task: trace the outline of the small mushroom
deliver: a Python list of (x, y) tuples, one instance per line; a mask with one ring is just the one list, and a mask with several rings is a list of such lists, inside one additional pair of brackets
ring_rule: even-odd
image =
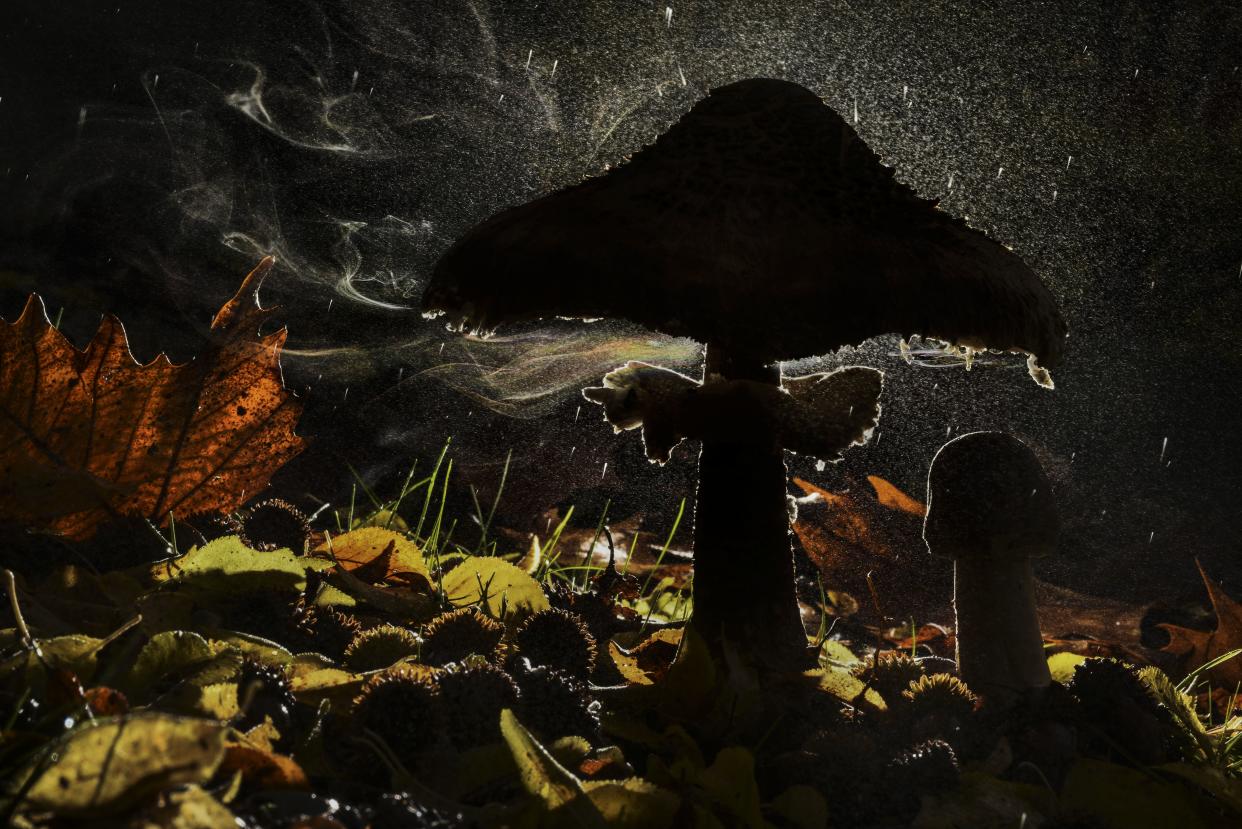
[[(806, 640), (796, 602), (786, 494), (787, 478), (779, 414), (819, 412), (814, 422), (784, 424), (817, 454), (834, 457), (857, 439), (855, 409), (863, 419), (877, 401), (854, 397), (869, 385), (861, 374), (791, 383), (788, 392), (832, 392), (845, 406), (786, 407), (773, 394), (783, 394), (779, 361), (819, 355), (885, 333), (934, 337), (958, 346), (1027, 352), (1032, 376), (1050, 386), (1046, 370), (1060, 361), (1066, 329), (1055, 302), (1039, 278), (1011, 251), (900, 184), (848, 124), (809, 89), (781, 80), (749, 79), (714, 90), (654, 143), (607, 173), (494, 215), (463, 235), (438, 262), (423, 299), (425, 313), (449, 315), (450, 327), (486, 334), (502, 323), (556, 317), (617, 318), (706, 343), (703, 382), (639, 373), (620, 396), (598, 393), (615, 427), (632, 428), (644, 421), (649, 452), (663, 458), (681, 434), (702, 434), (694, 531), (694, 622), (711, 645), (730, 640), (746, 655), (786, 663), (805, 654)], [(685, 392), (727, 402), (661, 414), (659, 398), (686, 406)], [(821, 416), (844, 409), (840, 423)]]
[(1051, 682), (1036, 610), (1031, 559), (1054, 552), (1060, 523), (1050, 484), (1033, 452), (1019, 439), (1000, 432), (973, 432), (949, 441), (937, 453), (929, 470), (924, 538), (931, 553), (954, 560), (954, 598), (958, 667), (967, 686), (991, 703), (1003, 703), (1048, 686)]

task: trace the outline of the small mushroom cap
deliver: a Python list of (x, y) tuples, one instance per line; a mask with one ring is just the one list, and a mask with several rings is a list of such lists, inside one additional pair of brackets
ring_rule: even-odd
[(973, 432), (954, 439), (940, 448), (933, 460), (928, 478), (927, 507), (923, 536), (932, 554), (955, 559), (1020, 558), (1043, 556), (1053, 550), (1059, 530), (1059, 520), (1051, 485), (1034, 454), (1021, 440), (1000, 432)]
[(439, 261), (423, 300), (426, 313), (448, 313), (451, 323), (485, 333), (504, 322), (552, 317), (623, 318), (661, 332), (716, 344), (736, 357), (764, 363), (823, 354), (886, 332), (932, 337), (963, 346), (1028, 352), (1047, 369), (1060, 363), (1066, 326), (1049, 291), (1015, 253), (900, 184), (848, 124), (814, 93), (792, 82), (751, 78), (714, 90), (656, 141), (610, 172), (497, 214), (467, 232)]

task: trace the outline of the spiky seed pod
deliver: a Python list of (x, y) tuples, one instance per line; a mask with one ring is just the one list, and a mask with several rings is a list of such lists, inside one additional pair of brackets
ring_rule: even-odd
[(892, 709), (899, 722), (905, 724), (907, 740), (918, 742), (933, 739), (942, 739), (950, 743), (960, 755), (964, 752), (972, 756), (975, 749), (975, 738), (979, 736), (980, 724), (975, 715), (979, 700), (960, 679), (946, 674), (933, 674), (914, 682), (902, 695), (900, 703)]
[(519, 699), (519, 688), (510, 675), (492, 665), (481, 665), (467, 669), (442, 672), (436, 677), (444, 707), (448, 737), (459, 748), (469, 748), (501, 740), (499, 718), (502, 708), (513, 708)]
[(183, 519), (178, 518), (175, 523), (177, 545), (181, 551), (188, 550), (190, 546), (209, 543), (219, 538), (241, 534), (242, 528), (241, 522), (234, 515), (211, 511), (205, 511), (192, 514)]
[(476, 654), (491, 660), (497, 659), (499, 646), (505, 630), (502, 624), (485, 616), (472, 608), (464, 608), (441, 615), (424, 629), (420, 660), (425, 664), (440, 666), (459, 661)]
[(441, 695), (436, 684), (411, 668), (395, 668), (373, 676), (364, 686), (354, 703), (353, 715), (356, 726), (372, 731), (381, 736), (403, 762), (411, 762), (422, 751), (435, 745), (443, 736), (444, 720)]
[(567, 589), (562, 591), (549, 591), (549, 601), (553, 608), (567, 611), (579, 617), (585, 625), (597, 643), (606, 642), (617, 630), (617, 621), (615, 613), (616, 604), (610, 597), (599, 595), (593, 592), (578, 592)]
[(931, 716), (945, 717), (963, 722), (970, 718), (978, 703), (978, 697), (959, 679), (947, 674), (936, 674), (922, 677), (913, 683), (902, 693), (903, 705), (909, 715), (915, 719)]
[(911, 790), (920, 794), (930, 794), (951, 789), (956, 785), (960, 774), (960, 766), (956, 753), (950, 745), (942, 740), (930, 740), (917, 745), (899, 754), (885, 766), (885, 775), (889, 781), (886, 787), (894, 791)]
[(274, 726), (280, 732), (283, 744), (292, 743), (293, 712), (296, 704), (287, 675), (281, 668), (246, 659), (242, 662), (237, 681), (238, 704), (246, 706), (233, 723), (240, 731), (247, 731), (263, 723), (266, 717), (270, 717)]
[(924, 676), (924, 671), (917, 661), (903, 651), (889, 651), (878, 654), (874, 659), (863, 662), (854, 669), (855, 676), (866, 683), (880, 695), (889, 706), (897, 704), (905, 690)]
[(514, 638), (517, 654), (536, 667), (542, 666), (563, 672), (580, 679), (588, 679), (594, 667), (597, 653), (595, 640), (579, 617), (564, 610), (550, 609), (533, 614), (518, 630)]
[(523, 725), (543, 741), (552, 741), (565, 736), (581, 736), (592, 742), (599, 738), (599, 704), (590, 695), (586, 685), (563, 672), (546, 668), (535, 668), (516, 677), (520, 690), (520, 698), (516, 712)]
[(1114, 659), (1089, 659), (1076, 668), (1068, 689), (1078, 703), (1080, 715), (1079, 737), (1084, 751), (1111, 757), (1120, 748), (1123, 757), (1147, 764), (1156, 764), (1176, 757), (1177, 728), (1170, 714), (1151, 693), (1134, 667)]
[(390, 624), (385, 624), (360, 632), (345, 650), (343, 662), (351, 670), (359, 672), (387, 668), (402, 659), (416, 655), (419, 649), (419, 640), (412, 632), (405, 628)]
[(335, 659), (341, 659), (348, 647), (364, 629), (356, 617), (331, 607), (308, 606), (300, 599), (296, 613), (297, 626), (311, 648)]
[(955, 787), (959, 781), (960, 771), (957, 755), (952, 746), (941, 740), (930, 740), (903, 751), (886, 763), (880, 774), (881, 789), (885, 794), (884, 812), (888, 819), (886, 823), (905, 825), (914, 820), (922, 805), (921, 795), (942, 793)]
[(303, 553), (310, 533), (309, 520), (304, 513), (283, 499), (272, 498), (262, 501), (249, 508), (243, 515), (240, 536), (243, 542), (253, 550), (270, 551), (278, 549), (289, 549), (297, 553)]
[(1160, 710), (1159, 704), (1139, 678), (1136, 670), (1133, 666), (1112, 658), (1088, 659), (1076, 667), (1068, 688), (1081, 705), (1088, 716), (1093, 718), (1105, 713), (1123, 699), (1131, 699), (1138, 705), (1154, 714)]

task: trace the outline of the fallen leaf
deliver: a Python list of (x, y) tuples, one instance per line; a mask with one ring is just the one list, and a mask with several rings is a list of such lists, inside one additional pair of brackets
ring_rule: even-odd
[(705, 791), (715, 804), (727, 810), (731, 825), (749, 827), (753, 829), (767, 829), (768, 825), (762, 818), (760, 793), (755, 778), (755, 764), (753, 755), (745, 748), (735, 746), (722, 749), (709, 767), (700, 773), (696, 782)]
[(870, 487), (835, 493), (799, 478), (792, 479), (808, 498), (801, 500), (793, 528), (806, 554), (819, 570), (826, 590), (841, 591), (859, 599), (858, 614), (874, 622), (889, 614), (943, 622), (951, 621), (951, 564), (930, 557), (922, 538), (923, 505), (878, 476), (867, 477)]
[(236, 295), (218, 311), (211, 325), (212, 343), (204, 354), (189, 363), (174, 366), (164, 354), (141, 366), (132, 357), (121, 321), (109, 314), (83, 352), (78, 350), (48, 320), (41, 300), (32, 295), (17, 321), (0, 327), (0, 518), (78, 539), (90, 538), (103, 523), (123, 515), (139, 514), (160, 525), (171, 512), (181, 516), (203, 511), (232, 512), (266, 486), (273, 472), (301, 451), (305, 442), (293, 433), (302, 406), (283, 386), (278, 358), (287, 334), (284, 329), (259, 337), (259, 328), (271, 313), (257, 304), (257, 287), (274, 262), (269, 256), (248, 275)]
[(523, 786), (528, 793), (540, 799), (549, 811), (564, 809), (575, 825), (589, 827), (605, 827), (604, 818), (585, 793), (582, 782), (563, 766), (556, 759), (521, 723), (509, 708), (501, 710), (500, 721), (501, 733), (517, 765)]
[(215, 829), (219, 827), (236, 825), (236, 819), (232, 812), (199, 786), (190, 786), (183, 790), (171, 792), (158, 803), (144, 811), (126, 824), (126, 829)]
[(870, 475), (866, 478), (875, 491), (877, 501), (882, 505), (891, 509), (895, 509), (923, 519), (926, 514), (926, 508), (923, 503), (908, 495), (886, 480), (878, 476)]
[[(161, 679), (172, 674), (184, 674), (206, 668), (216, 661), (218, 653), (201, 635), (190, 631), (169, 631), (157, 634), (150, 639), (139, 653), (127, 677), (122, 680), (122, 687), (137, 700), (144, 701), (155, 691)], [(225, 671), (236, 667), (231, 665), (226, 669), (221, 669), (222, 678), (227, 678)], [(213, 676), (208, 682), (217, 680)]]
[(681, 804), (680, 797), (638, 777), (624, 780), (589, 781), (582, 783), (586, 793), (611, 829), (658, 829), (677, 825), (675, 821)]
[(1066, 652), (1062, 652), (1051, 655), (1047, 659), (1048, 667), (1053, 680), (1063, 684), (1068, 684), (1073, 678), (1076, 668), (1086, 662), (1087, 658), (1078, 654)]
[[(1163, 650), (1184, 658), (1186, 669), (1191, 670), (1242, 647), (1242, 605), (1236, 602), (1208, 577), (1196, 559), (1196, 564), (1207, 591), (1210, 602), (1217, 618), (1217, 626), (1213, 631), (1205, 632), (1170, 624), (1158, 625), (1169, 633), (1170, 641)], [(1215, 685), (1232, 689), (1242, 682), (1242, 658), (1231, 658), (1207, 672)]]
[(497, 557), (468, 557), (441, 578), (441, 587), (448, 601), (458, 607), (474, 605), (486, 599), (488, 614), (501, 619), (503, 606), (505, 622), (510, 623), (551, 606), (540, 584), (516, 566)]
[(425, 591), (430, 586), (430, 575), (421, 552), (416, 544), (400, 533), (381, 527), (365, 527), (331, 538), (315, 549), (313, 555), (333, 557), (341, 568), (366, 582), (374, 585), (387, 582), (411, 587)]
[(233, 744), (228, 746), (219, 770), (225, 774), (241, 773), (243, 784), (253, 790), (296, 790), (309, 791), (311, 787), (306, 774), (298, 763), (289, 757), (248, 745)]
[(143, 713), (127, 717), (94, 721), (75, 730), (53, 748), (54, 762), (35, 780), (26, 797), (32, 806), (64, 815), (98, 816), (122, 810), (161, 790), (179, 784), (207, 782), (218, 766), (224, 754), (225, 727), (216, 722), (152, 713)]
[(197, 548), (174, 560), (153, 565), (149, 574), (157, 583), (174, 581), (194, 594), (225, 598), (261, 590), (285, 591), (293, 595), (305, 588), (306, 569), (323, 570), (331, 568), (331, 561), (298, 555), (287, 549), (261, 552), (249, 548), (236, 536), (225, 536)]
[(608, 642), (609, 653), (621, 676), (631, 683), (642, 685), (651, 685), (661, 680), (670, 668), (677, 654), (682, 635), (681, 629), (666, 629), (658, 631), (630, 650), (626, 650), (613, 641)]

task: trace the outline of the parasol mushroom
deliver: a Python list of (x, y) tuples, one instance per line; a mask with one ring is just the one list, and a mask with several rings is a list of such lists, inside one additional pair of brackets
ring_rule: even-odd
[[(812, 92), (792, 82), (751, 78), (714, 90), (651, 145), (603, 175), (492, 216), (466, 233), (441, 257), (424, 297), (425, 312), (448, 315), (451, 327), (486, 334), (502, 323), (551, 317), (622, 318), (667, 334), (690, 337), (706, 344), (703, 391), (715, 383), (740, 381), (729, 417), (740, 424), (748, 407), (765, 418), (772, 410), (756, 386), (781, 387), (779, 361), (817, 355), (885, 333), (932, 336), (958, 347), (1026, 351), (1032, 375), (1050, 386), (1047, 371), (1060, 361), (1065, 327), (1049, 291), (1015, 254), (901, 185), (845, 121)], [(709, 642), (746, 640), (745, 651), (783, 658), (806, 648), (794, 593), (783, 454), (769, 422), (703, 439), (695, 520), (694, 621)], [(840, 451), (857, 439), (845, 428)]]
[(1005, 702), (1047, 687), (1051, 682), (1036, 610), (1031, 559), (1054, 551), (1060, 524), (1050, 484), (1032, 451), (1017, 438), (998, 432), (974, 432), (953, 439), (938, 450), (929, 470), (924, 538), (932, 554), (954, 560), (954, 598), (958, 667), (964, 682), (988, 702)]

